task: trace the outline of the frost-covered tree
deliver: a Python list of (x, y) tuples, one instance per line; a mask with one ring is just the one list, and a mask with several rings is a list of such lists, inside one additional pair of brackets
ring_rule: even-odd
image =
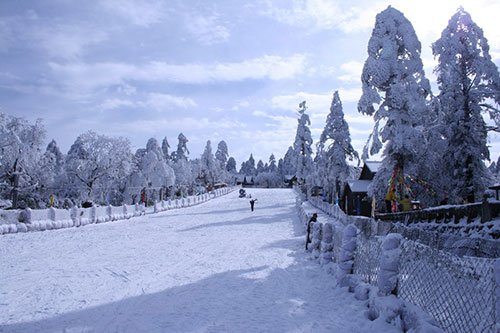
[(299, 182), (305, 182), (307, 177), (312, 173), (313, 160), (312, 159), (312, 139), (309, 127), (310, 125), (310, 121), (309, 117), (305, 112), (307, 108), (305, 100), (299, 104), (298, 114), (299, 114), (297, 130), (295, 140), (293, 146), (296, 170), (295, 176)]
[(330, 201), (334, 195), (339, 196), (344, 183), (349, 176), (350, 169), (346, 159), (352, 161), (359, 158), (358, 154), (352, 146), (351, 141), (348, 124), (344, 119), (344, 114), (341, 100), (337, 91), (335, 91), (333, 97), (329, 113), (327, 117), (326, 124), (320, 138), (318, 146), (317, 163), (318, 173), (323, 176), (320, 180), (321, 185), (329, 192)]
[(77, 137), (66, 157), (65, 164), (65, 168), (68, 179), (68, 186), (73, 190), (73, 194), (83, 200), (94, 199), (100, 201), (104, 201), (103, 195), (107, 193), (112, 189), (129, 174), (131, 166), (131, 159), (130, 144), (128, 140), (120, 137), (114, 138), (98, 134), (92, 131), (89, 131)]
[(215, 152), (216, 166), (216, 173), (215, 178), (219, 181), (228, 182), (233, 178), (230, 174), (227, 169), (227, 165), (229, 156), (228, 149), (227, 145), (225, 141), (220, 141), (218, 144), (216, 154)]
[(254, 158), (252, 153), (247, 161), (242, 163), (239, 173), (245, 175), (252, 175), (252, 176), (256, 175), (255, 159)]
[(162, 147), (161, 147), (163, 155), (163, 157), (167, 163), (170, 161), (171, 157), (169, 152), (170, 146), (168, 142), (167, 137), (165, 136), (162, 142)]
[(284, 177), (291, 177), (295, 176), (297, 168), (296, 167), (296, 160), (294, 151), (293, 147), (289, 147), (283, 159), (282, 160), (282, 165), (281, 170), (283, 178)]
[(219, 167), (216, 162), (216, 161), (212, 152), (211, 142), (212, 141), (208, 140), (205, 148), (200, 160), (200, 172), (198, 178), (202, 180), (205, 185), (210, 184), (214, 184), (216, 180), (216, 176), (219, 172), (218, 171)]
[(276, 158), (275, 158), (274, 154), (271, 154), (269, 158), (268, 166), (268, 170), (271, 172), (277, 172)]
[(160, 192), (165, 193), (166, 189), (174, 185), (175, 181), (175, 174), (173, 168), (166, 162), (163, 148), (164, 144), (161, 148), (155, 138), (150, 138), (146, 145), (146, 149), (138, 149), (133, 159), (133, 169), (128, 178), (125, 199), (128, 202), (138, 200), (139, 193), (144, 189), (148, 190), (147, 198), (152, 200), (159, 200)]
[(226, 170), (229, 172), (234, 174), (237, 173), (237, 167), (236, 169), (237, 164), (235, 159), (233, 157), (229, 157), (228, 161), (227, 159)]
[(449, 168), (449, 191), (450, 199), (457, 201), (466, 196), (470, 200), (480, 200), (485, 189), (489, 184), (491, 177), (483, 161), (489, 159), (489, 151), (487, 145), (487, 128), (481, 111), (487, 111), (498, 126), (500, 122), (500, 112), (491, 103), (500, 103), (500, 78), (498, 69), (491, 59), (488, 42), (484, 36), (482, 29), (473, 22), (470, 16), (462, 7), (452, 17), (440, 37), (432, 46), (433, 54), (438, 60), (438, 64), (435, 69), (440, 90), (439, 98), (444, 118), (443, 133), (447, 140), (448, 146), (443, 155), (444, 164)]
[(146, 181), (146, 184), (155, 187), (168, 187), (174, 185), (175, 181), (175, 175), (172, 168), (167, 163), (164, 157), (164, 153), (163, 149), (159, 147), (157, 140), (154, 138), (150, 138), (147, 143), (144, 155), (139, 162), (140, 170)]
[(265, 172), (265, 168), (264, 164), (262, 160), (259, 160), (257, 163), (256, 172), (257, 174)]
[[(39, 168), (38, 162), (41, 154), (41, 145), (45, 136), (45, 130), (40, 119), (32, 124), (23, 118), (10, 116), (4, 113), (0, 112), (0, 180), (3, 184), (1, 193), (4, 198), (12, 199), (12, 206), (17, 208), (19, 199), (25, 202), (32, 198), (33, 192), (39, 185), (37, 181), (37, 172)], [(29, 206), (34, 206), (34, 203), (28, 202)]]
[(64, 165), (65, 158), (54, 139), (48, 145), (45, 152), (41, 157), (38, 164), (39, 168), (38, 173), (39, 193), (47, 202), (51, 195), (57, 196), (65, 194), (61, 187), (65, 180)]
[(172, 158), (175, 162), (182, 159), (186, 160), (188, 159), (189, 151), (187, 147), (187, 143), (189, 140), (182, 134), (184, 133), (180, 133), (178, 137), (178, 144), (177, 149), (176, 151), (172, 153)]
[(187, 145), (188, 140), (181, 132), (178, 137), (178, 143), (177, 150), (172, 153), (172, 158), (174, 162), (172, 166), (174, 170), (176, 178), (176, 184), (180, 186), (191, 186), (194, 182), (194, 178), (193, 174), (192, 167), (188, 160), (189, 151)]
[(226, 164), (228, 160), (229, 156), (228, 149), (227, 145), (225, 141), (220, 141), (218, 144), (216, 153), (215, 154), (215, 158), (219, 163), (221, 168), (224, 169), (226, 168)]
[[(372, 190), (380, 200), (388, 191), (387, 185), (389, 178), (404, 180), (404, 173), (410, 174), (415, 173), (426, 143), (423, 133), (422, 119), (426, 117), (428, 110), (426, 99), (430, 92), (430, 86), (424, 72), (421, 57), (421, 45), (409, 20), (399, 11), (390, 6), (377, 15), (375, 25), (368, 44), (368, 57), (364, 65), (361, 79), (362, 83), (362, 95), (358, 103), (358, 111), (364, 114), (373, 116), (375, 123), (374, 129), (371, 135), (371, 148), (369, 142), (365, 148), (370, 150), (370, 154), (377, 154), (384, 144), (383, 159), (383, 166), (377, 173)], [(404, 181), (400, 181), (394, 193), (399, 199), (404, 193)]]

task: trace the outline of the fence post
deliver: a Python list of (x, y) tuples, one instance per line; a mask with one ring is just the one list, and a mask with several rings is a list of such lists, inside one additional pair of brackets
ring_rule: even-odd
[(56, 211), (54, 207), (50, 207), (52, 208), (49, 208), (48, 216), (51, 221), (56, 221)]
[(90, 222), (92, 223), (96, 223), (97, 219), (97, 209), (95, 205), (93, 205), (90, 210)]
[(380, 269), (377, 282), (380, 296), (386, 296), (390, 294), (398, 295), (398, 278), (401, 250), (401, 245), (402, 235), (395, 233), (390, 234), (386, 235), (382, 245), (382, 250), (379, 263)]
[(353, 273), (354, 260), (354, 256), (357, 245), (357, 241), (358, 229), (354, 225), (350, 224), (345, 227), (343, 231), (342, 240), (342, 244), (340, 253), (338, 265), (340, 270), (338, 276), (338, 282), (341, 287), (349, 286), (350, 282), (349, 276)]
[(323, 226), (322, 230), (321, 249), (320, 260), (320, 264), (327, 264), (333, 261), (333, 231), (332, 224), (330, 223), (324, 223)]
[(106, 206), (106, 212), (108, 219), (106, 220), (111, 221), (113, 220), (112, 207), (113, 206), (110, 205)]
[(77, 206), (73, 206), (70, 211), (70, 216), (73, 221), (74, 226), (75, 226), (79, 227), (81, 224), (79, 210)]

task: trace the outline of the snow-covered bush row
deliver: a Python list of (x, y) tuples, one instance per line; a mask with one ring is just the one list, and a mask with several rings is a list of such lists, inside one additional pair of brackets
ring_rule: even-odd
[(0, 211), (0, 234), (34, 231), (40, 231), (64, 228), (76, 226), (77, 227), (93, 223), (101, 223), (125, 219), (146, 214), (152, 214), (167, 210), (192, 206), (205, 202), (209, 200), (232, 192), (236, 188), (232, 187), (225, 187), (206, 194), (179, 199), (156, 202), (153, 207), (147, 207), (137, 204), (133, 205), (113, 206), (95, 206), (88, 208), (82, 208), (74, 207), (70, 209), (57, 209), (53, 208), (37, 210), (28, 209), (23, 210)]

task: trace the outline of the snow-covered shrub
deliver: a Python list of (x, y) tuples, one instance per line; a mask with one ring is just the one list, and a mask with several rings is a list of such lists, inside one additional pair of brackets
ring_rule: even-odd
[(342, 244), (338, 264), (339, 268), (337, 278), (338, 283), (342, 286), (349, 286), (349, 277), (353, 272), (354, 257), (357, 244), (357, 239), (358, 229), (354, 225), (350, 224), (344, 228), (342, 239)]
[(400, 245), (402, 238), (401, 234), (391, 233), (386, 236), (382, 244), (382, 251), (380, 259), (380, 270), (378, 276), (378, 286), (380, 295), (397, 294), (397, 288), (400, 259), (401, 250)]
[(330, 263), (333, 259), (333, 228), (331, 223), (324, 223), (322, 229), (322, 236), (320, 248), (321, 252), (320, 257), (320, 264), (323, 265)]
[(318, 222), (315, 222), (311, 224), (312, 236), (310, 247), (312, 253), (315, 258), (319, 258), (322, 234), (322, 223)]

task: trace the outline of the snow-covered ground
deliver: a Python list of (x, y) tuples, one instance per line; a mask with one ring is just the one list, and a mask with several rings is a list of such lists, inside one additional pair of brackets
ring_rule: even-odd
[(303, 250), (304, 232), (299, 223), (295, 206), (295, 194), (290, 190), (266, 189), (250, 189), (246, 191), (257, 199), (255, 212), (250, 212), (249, 199), (239, 199), (237, 191), (197, 206), (109, 223), (41, 232), (0, 235), (0, 332), (369, 332), (397, 332), (396, 328), (380, 320), (368, 321), (365, 302), (355, 300), (352, 294), (335, 286), (335, 279), (320, 268)]

